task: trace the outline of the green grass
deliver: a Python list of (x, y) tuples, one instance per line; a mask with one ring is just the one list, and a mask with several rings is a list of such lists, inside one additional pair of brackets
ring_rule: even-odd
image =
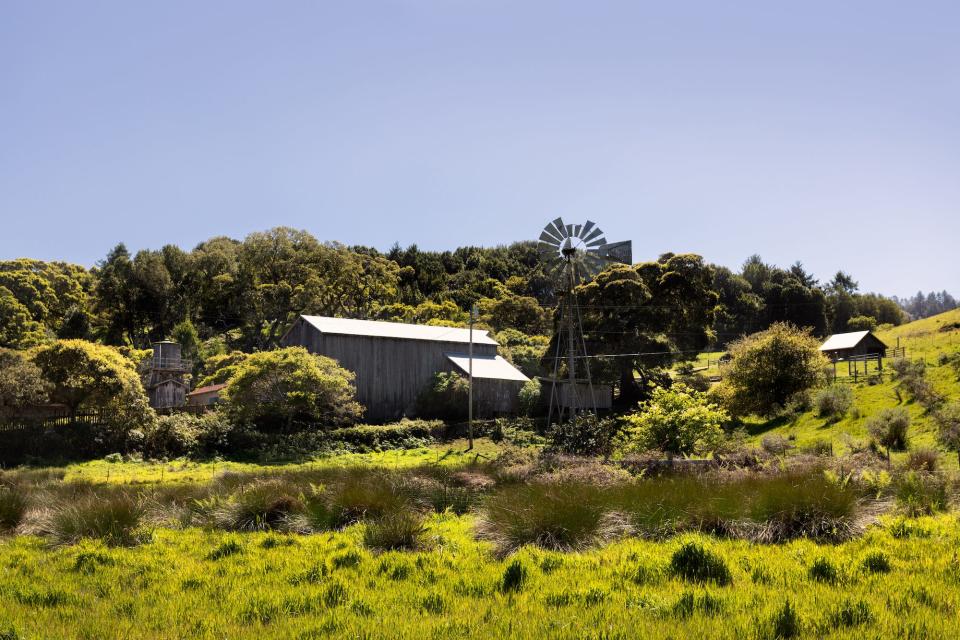
[(228, 461), (197, 462), (188, 460), (176, 460), (168, 462), (148, 461), (128, 461), (113, 463), (101, 460), (72, 464), (62, 468), (66, 480), (83, 480), (98, 483), (102, 482), (148, 484), (170, 482), (206, 482), (224, 473), (253, 473), (275, 468), (313, 470), (358, 467), (410, 468), (428, 464), (435, 464), (447, 467), (459, 467), (476, 460), (489, 459), (497, 454), (499, 446), (487, 439), (477, 439), (473, 451), (467, 451), (467, 440), (457, 440), (437, 446), (405, 450), (397, 449), (371, 453), (347, 453), (318, 457), (308, 462), (294, 464), (286, 463), (274, 465)]
[[(885, 361), (885, 373), (883, 381), (877, 384), (842, 382), (851, 386), (854, 393), (853, 408), (842, 418), (819, 417), (815, 408), (792, 419), (781, 418), (771, 419), (749, 418), (745, 425), (749, 435), (749, 444), (758, 445), (764, 436), (772, 434), (788, 437), (800, 448), (811, 445), (820, 440), (832, 440), (838, 453), (846, 451), (851, 440), (855, 445), (866, 444), (870, 438), (866, 428), (867, 419), (885, 409), (903, 407), (909, 412), (911, 419), (911, 447), (937, 447), (936, 434), (937, 428), (933, 418), (920, 404), (910, 399), (908, 393), (902, 393), (899, 400), (895, 392), (896, 382), (892, 379), (890, 361)], [(908, 358), (924, 358), (927, 363), (927, 376), (936, 390), (949, 400), (960, 401), (960, 383), (954, 370), (948, 365), (938, 365), (938, 354), (960, 352), (960, 329), (940, 331), (941, 327), (960, 322), (960, 309), (907, 324), (877, 334), (890, 347), (896, 346), (898, 335), (906, 349)], [(941, 456), (945, 468), (958, 469), (956, 454)], [(905, 459), (906, 453), (894, 454), (894, 460)], [(845, 370), (845, 365), (838, 365), (839, 369)]]
[[(25, 638), (479, 638), (500, 637), (523, 638), (773, 638), (777, 629), (796, 628), (809, 637), (960, 637), (955, 620), (960, 602), (960, 566), (955, 557), (960, 531), (955, 515), (907, 521), (923, 535), (894, 536), (895, 521), (871, 528), (864, 537), (834, 547), (803, 540), (781, 545), (761, 545), (693, 536), (657, 542), (629, 539), (590, 551), (563, 554), (526, 547), (506, 560), (497, 560), (489, 544), (473, 539), (471, 516), (431, 515), (422, 536), (430, 542), (430, 551), (370, 553), (362, 544), (364, 524), (336, 533), (306, 536), (251, 533), (157, 530), (151, 543), (132, 548), (106, 546), (91, 542), (51, 549), (40, 539), (25, 536), (0, 540), (0, 630)], [(688, 542), (710, 550), (730, 570), (729, 582), (690, 580), (671, 571), (671, 558)], [(810, 567), (823, 557), (837, 570), (834, 582), (810, 578)], [(863, 567), (881, 551), (889, 558), (889, 571), (877, 572)]]

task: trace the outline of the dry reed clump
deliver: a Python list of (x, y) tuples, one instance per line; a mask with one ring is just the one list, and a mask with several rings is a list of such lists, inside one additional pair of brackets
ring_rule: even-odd
[(27, 512), (28, 506), (28, 499), (27, 494), (21, 487), (14, 485), (8, 485), (0, 484), (0, 533), (15, 530), (20, 524)]
[(239, 490), (213, 510), (212, 519), (218, 528), (240, 531), (258, 531), (293, 528), (296, 517), (304, 512), (305, 508), (303, 499), (297, 486), (280, 479), (256, 480), (248, 486), (239, 487)]
[(138, 498), (127, 490), (101, 488), (101, 490), (84, 492), (69, 500), (56, 500), (48, 493), (40, 499), (37, 506), (28, 513), (20, 530), (24, 533), (47, 537), (53, 544), (60, 545), (74, 544), (85, 538), (99, 539), (110, 546), (132, 546), (149, 538), (149, 533), (141, 528), (144, 510)]
[(544, 479), (500, 489), (486, 498), (477, 527), (479, 537), (494, 542), (500, 554), (507, 554), (526, 544), (561, 550), (580, 549), (627, 534), (659, 539), (689, 531), (774, 543), (801, 537), (833, 542), (851, 538), (863, 529), (865, 512), (855, 485), (829, 479), (821, 470), (763, 474), (746, 471), (684, 475), (629, 481), (607, 486), (575, 481), (552, 482)]
[(488, 497), (477, 523), (477, 536), (494, 543), (499, 554), (506, 555), (529, 543), (553, 550), (580, 550), (625, 534), (627, 527), (624, 518), (612, 510), (602, 496), (603, 489), (594, 485), (579, 483), (556, 483), (535, 481), (528, 484), (516, 485), (504, 488)]
[(422, 514), (412, 511), (398, 511), (384, 514), (366, 524), (364, 531), (364, 544), (369, 548), (380, 551), (401, 550), (418, 550), (424, 547), (423, 537), (426, 530)]

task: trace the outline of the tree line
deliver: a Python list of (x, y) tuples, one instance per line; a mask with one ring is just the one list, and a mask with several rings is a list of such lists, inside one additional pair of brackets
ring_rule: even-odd
[[(27, 348), (55, 338), (81, 338), (110, 345), (146, 348), (152, 341), (174, 338), (197, 350), (202, 343), (212, 353), (274, 349), (287, 328), (300, 313), (423, 323), (464, 324), (474, 303), (480, 309), (480, 321), (497, 332), (509, 331), (517, 346), (529, 345), (528, 336), (548, 336), (553, 332), (554, 284), (541, 265), (535, 242), (521, 242), (493, 248), (463, 247), (450, 251), (423, 251), (415, 245), (386, 250), (320, 241), (306, 231), (280, 227), (238, 239), (214, 237), (187, 251), (174, 245), (131, 252), (120, 243), (91, 269), (66, 263), (23, 259), (0, 261), (0, 347)], [(604, 330), (632, 331), (645, 322), (647, 334), (673, 337), (672, 348), (718, 346), (783, 321), (811, 329), (817, 336), (880, 324), (900, 324), (906, 317), (896, 300), (858, 290), (856, 280), (842, 271), (822, 284), (798, 262), (785, 270), (752, 255), (739, 270), (705, 263), (702, 259), (665, 254), (654, 261), (612, 269), (591, 288), (584, 289), (585, 305), (611, 304), (628, 307), (626, 315), (588, 313), (584, 323), (598, 335)], [(611, 348), (631, 348), (610, 332), (601, 341)], [(945, 293), (937, 298), (941, 304), (956, 303)], [(635, 340), (632, 348), (653, 346)], [(678, 340), (682, 332), (693, 338)]]

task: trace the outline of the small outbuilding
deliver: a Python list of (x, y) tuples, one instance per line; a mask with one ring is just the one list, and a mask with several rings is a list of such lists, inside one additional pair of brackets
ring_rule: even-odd
[(833, 362), (850, 360), (851, 359), (882, 358), (888, 349), (887, 345), (878, 338), (870, 331), (864, 331), (845, 333), (831, 335), (820, 347), (820, 351)]
[(186, 395), (186, 399), (187, 405), (193, 407), (212, 407), (220, 402), (220, 392), (228, 385), (224, 384), (216, 384), (199, 387)]
[[(470, 368), (470, 330), (462, 327), (437, 326), (304, 315), (297, 319), (281, 340), (282, 346), (302, 346), (312, 353), (330, 357), (355, 374), (357, 400), (366, 407), (366, 419), (375, 422), (394, 420), (406, 415), (414, 415), (417, 398), (438, 372), (453, 372), (466, 376)], [(475, 329), (472, 334), (473, 351), (474, 405), (475, 415), (482, 418), (516, 411), (519, 389), (530, 379), (497, 353), (498, 344), (486, 330)]]

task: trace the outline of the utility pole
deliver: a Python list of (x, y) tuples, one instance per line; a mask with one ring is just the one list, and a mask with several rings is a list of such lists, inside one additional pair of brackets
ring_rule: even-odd
[(476, 304), (473, 304), (470, 309), (469, 330), (468, 379), (468, 450), (472, 450), (474, 446), (473, 409), (473, 331), (476, 312)]

